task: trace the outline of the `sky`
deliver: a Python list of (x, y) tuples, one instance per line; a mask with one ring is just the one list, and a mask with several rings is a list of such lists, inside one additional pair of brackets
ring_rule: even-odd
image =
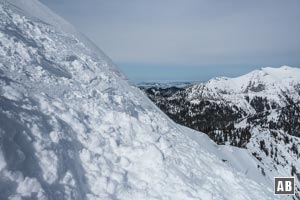
[(216, 76), (224, 76), (235, 77), (246, 73), (258, 68), (269, 66), (278, 67), (285, 65), (300, 67), (300, 0), (225, 0), (102, 0), (39, 0), (68, 21), (89, 38), (107, 54), (127, 76), (132, 82), (151, 81), (205, 81)]

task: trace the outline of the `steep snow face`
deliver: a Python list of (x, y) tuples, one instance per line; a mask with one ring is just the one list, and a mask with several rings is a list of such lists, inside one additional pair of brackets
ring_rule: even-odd
[[(151, 103), (137, 88), (130, 86), (105, 55), (72, 29), (73, 28), (35, 0), (20, 0), (6, 1), (0, 0), (0, 7), (0, 126), (0, 199), (162, 199), (274, 199), (270, 185), (264, 183), (264, 179), (253, 178), (249, 179), (237, 169), (239, 164), (230, 153), (221, 153), (217, 146), (206, 137), (177, 125), (172, 122)], [(230, 165), (221, 161), (221, 157), (231, 161)], [(255, 180), (260, 180), (258, 184)]]

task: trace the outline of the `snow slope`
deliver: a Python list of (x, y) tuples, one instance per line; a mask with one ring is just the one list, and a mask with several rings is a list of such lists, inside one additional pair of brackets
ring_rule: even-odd
[[(75, 32), (71, 25), (61, 19), (35, 0), (18, 0), (8, 1), (0, 0), (0, 7), (0, 163), (0, 199), (148, 199), (206, 199), (274, 199), (271, 184), (266, 182), (262, 177), (251, 175), (252, 180), (247, 178), (247, 174), (237, 167), (243, 163), (233, 159), (231, 151), (247, 156), (247, 153), (233, 149), (226, 153), (205, 136), (175, 124), (148, 100), (141, 91), (129, 84), (105, 55), (80, 34)], [(249, 164), (251, 174), (260, 174), (255, 172), (255, 164)], [(249, 157), (249, 163), (257, 162)], [(230, 163), (221, 161), (226, 158)]]

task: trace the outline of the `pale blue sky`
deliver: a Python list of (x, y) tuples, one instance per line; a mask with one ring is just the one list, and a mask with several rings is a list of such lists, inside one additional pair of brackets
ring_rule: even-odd
[(80, 31), (86, 35), (98, 45), (127, 75), (132, 81), (195, 80), (203, 81), (215, 76), (238, 76), (259, 67), (270, 66), (278, 67), (282, 65), (300, 66), (300, 0), (228, 0), (224, 1), (218, 0), (106, 0), (40, 0), (46, 5), (73, 24)]

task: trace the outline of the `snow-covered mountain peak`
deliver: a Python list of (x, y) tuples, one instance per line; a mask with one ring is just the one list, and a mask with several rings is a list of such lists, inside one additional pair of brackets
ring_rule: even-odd
[(187, 98), (192, 102), (198, 103), (198, 99), (207, 99), (225, 102), (231, 102), (235, 105), (239, 105), (240, 108), (246, 111), (254, 112), (254, 111), (249, 104), (253, 99), (257, 98), (269, 100), (273, 107), (288, 105), (290, 101), (299, 102), (300, 96), (300, 68), (281, 66), (283, 67), (275, 68), (267, 67), (257, 70), (251, 72), (241, 76), (233, 78), (219, 77), (211, 79), (205, 83), (195, 84), (186, 88), (187, 92)]
[(290, 81), (300, 81), (300, 68), (285, 66), (283, 66), (278, 68), (266, 67), (261, 69), (261, 71), (263, 71), (268, 75), (272, 77), (273, 77), (274, 81), (279, 81), (283, 82)]
[(281, 90), (290, 89), (290, 86), (294, 86), (294, 84), (300, 83), (300, 69), (286, 66), (281, 66), (283, 67), (277, 68), (266, 67), (259, 70), (255, 70), (247, 74), (234, 78), (228, 78), (224, 77), (212, 79), (205, 83), (206, 87), (211, 89), (222, 90), (226, 90), (229, 92), (233, 92), (237, 93), (246, 92), (246, 93), (253, 92), (259, 92), (264, 91), (268, 89), (276, 89), (276, 88)]
[[(154, 199), (208, 199), (274, 199), (271, 183), (258, 173), (257, 161), (245, 152), (234, 150), (225, 153), (206, 137), (202, 134), (177, 125), (167, 117), (139, 90), (129, 84), (114, 67), (109, 59), (77, 32), (70, 33), (70, 27), (65, 28), (65, 22), (35, 0), (18, 0), (6, 1), (0, 0), (0, 7), (0, 199)], [(247, 158), (249, 170), (243, 171), (244, 162), (240, 163), (234, 159), (235, 154)], [(254, 175), (247, 178), (248, 172)], [(223, 163), (223, 158), (229, 163)]]
[[(283, 92), (287, 92), (294, 94), (294, 99), (297, 99), (299, 96), (298, 90), (300, 83), (300, 68), (289, 67), (287, 66), (283, 66), (279, 68), (266, 67), (259, 70), (255, 70), (247, 74), (237, 77), (233, 78), (221, 77), (214, 78), (210, 80), (205, 83), (195, 84), (187, 89), (191, 91), (189, 93), (190, 99), (194, 99), (200, 96), (204, 97), (221, 98), (226, 98), (226, 96), (237, 95), (250, 96), (254, 95), (264, 97), (271, 97), (279, 94)], [(199, 94), (199, 88), (202, 91)], [(279, 100), (277, 97), (276, 102), (277, 100)]]
[(264, 68), (257, 70), (236, 78), (216, 78), (212, 79), (206, 83), (196, 84), (182, 88), (161, 88), (155, 87), (144, 89), (145, 93), (169, 116), (177, 122), (181, 124), (206, 133), (211, 138), (220, 145), (232, 145), (247, 149), (261, 164), (256, 166), (261, 169), (262, 174), (271, 180), (275, 176), (295, 176), (296, 194), (294, 199), (300, 199), (300, 154), (299, 150), (300, 146), (300, 80), (299, 68), (295, 68), (284, 66), (279, 68)]

